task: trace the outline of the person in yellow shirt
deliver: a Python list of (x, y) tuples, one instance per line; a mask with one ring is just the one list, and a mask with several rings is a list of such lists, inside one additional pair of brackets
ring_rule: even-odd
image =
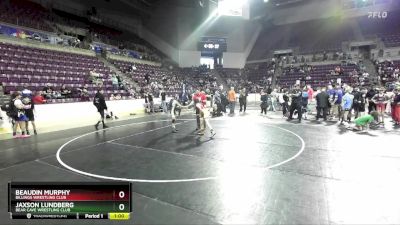
[(230, 111), (230, 115), (233, 115), (234, 113), (235, 106), (236, 100), (236, 94), (234, 90), (234, 87), (231, 87), (230, 91), (228, 93), (228, 99)]

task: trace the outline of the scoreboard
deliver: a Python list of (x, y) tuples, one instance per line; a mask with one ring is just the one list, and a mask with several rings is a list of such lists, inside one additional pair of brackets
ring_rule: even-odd
[(99, 220), (103, 219), (116, 220), (128, 220), (132, 211), (132, 187), (131, 183), (114, 182), (70, 182), (66, 183), (60, 182), (55, 183), (39, 182), (10, 182), (8, 185), (8, 209), (11, 219), (84, 219)]
[(202, 37), (200, 41), (198, 43), (198, 50), (202, 52), (226, 52), (227, 50), (227, 40), (226, 38), (216, 37)]

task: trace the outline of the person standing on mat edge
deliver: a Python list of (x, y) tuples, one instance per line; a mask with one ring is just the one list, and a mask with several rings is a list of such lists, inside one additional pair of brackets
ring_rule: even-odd
[(394, 121), (396, 125), (400, 125), (400, 89), (395, 89), (394, 91), (394, 95), (392, 103), (392, 115), (393, 121)]
[[(327, 88), (323, 87), (320, 93), (318, 93), (316, 97), (317, 105), (317, 115), (316, 120), (318, 121), (322, 117), (325, 122), (327, 119), (327, 115), (329, 108), (329, 95), (326, 91), (326, 89)], [(321, 113), (322, 111), (322, 115), (321, 117)]]
[(290, 110), (290, 114), (287, 120), (289, 121), (293, 120), (293, 115), (295, 111), (297, 111), (298, 117), (298, 121), (301, 122), (302, 116), (302, 104), (301, 106), (302, 98), (302, 92), (299, 85), (296, 85), (291, 94), (291, 101)]
[(162, 105), (163, 113), (167, 114), (168, 112), (166, 98), (166, 94), (164, 90), (164, 88), (161, 92), (160, 96), (161, 94), (161, 96)]
[(385, 89), (381, 88), (376, 90), (378, 90), (378, 93), (370, 99), (375, 105), (377, 113), (378, 111), (379, 117), (379, 123), (382, 125), (384, 125), (384, 121), (386, 106), (389, 100), (387, 96), (385, 95), (384, 90)]
[(234, 90), (234, 87), (231, 87), (230, 91), (228, 93), (228, 99), (229, 103), (230, 113), (229, 115), (233, 116), (234, 114), (236, 99), (236, 94)]
[(96, 93), (95, 97), (94, 98), (93, 103), (96, 107), (100, 115), (100, 119), (95, 126), (96, 130), (98, 130), (98, 127), (100, 123), (101, 122), (103, 126), (103, 129), (108, 128), (108, 126), (106, 126), (104, 121), (105, 117), (105, 115), (104, 111), (107, 110), (107, 107), (103, 93), (105, 92), (101, 89), (99, 89)]
[(268, 104), (267, 95), (264, 91), (263, 89), (261, 92), (261, 96), (260, 98), (261, 102), (260, 106), (261, 110), (261, 116), (264, 113), (265, 116), (267, 113)]
[(246, 88), (242, 88), (244, 89), (240, 90), (239, 95), (240, 111), (238, 112), (242, 112), (242, 108), (243, 109), (243, 113), (247, 112), (246, 111), (247, 101), (248, 92), (247, 94)]
[(221, 116), (222, 114), (222, 103), (220, 91), (217, 89), (215, 92), (213, 99), (213, 100), (216, 105), (216, 113), (213, 115), (217, 116)]
[(353, 104), (354, 97), (355, 96), (351, 94), (352, 90), (350, 87), (347, 87), (345, 91), (345, 93), (342, 98), (341, 109), (341, 116), (340, 120), (341, 122), (340, 125), (345, 124), (347, 127), (348, 125), (349, 124), (344, 122), (350, 122), (349, 117), (351, 120), (351, 112)]
[(372, 87), (371, 87), (366, 94), (366, 97), (368, 101), (368, 114), (372, 113), (370, 112), (372, 111), (376, 111), (376, 105), (372, 99), (377, 93), (376, 89)]

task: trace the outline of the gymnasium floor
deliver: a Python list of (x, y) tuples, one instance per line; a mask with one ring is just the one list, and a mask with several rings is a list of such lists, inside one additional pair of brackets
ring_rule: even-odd
[[(399, 130), (390, 126), (365, 133), (355, 133), (332, 123), (305, 121), (301, 124), (286, 121), (277, 113), (263, 117), (251, 109), (246, 115), (217, 118), (211, 121), (217, 133), (211, 140), (208, 133), (203, 137), (196, 137), (194, 115), (184, 115), (179, 119), (178, 134), (171, 133), (169, 118), (163, 115), (149, 116), (143, 118), (114, 122), (109, 129), (96, 132), (92, 126), (43, 134), (27, 139), (0, 141), (0, 224), (91, 224), (376, 224), (400, 224), (400, 165)], [(7, 181), (105, 181), (100, 177), (112, 179), (130, 179), (133, 183), (133, 219), (124, 222), (75, 220), (67, 221), (11, 221), (7, 212)]]

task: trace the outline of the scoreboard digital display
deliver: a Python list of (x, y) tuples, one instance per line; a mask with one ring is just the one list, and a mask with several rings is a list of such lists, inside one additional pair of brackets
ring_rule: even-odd
[(203, 37), (198, 43), (198, 50), (204, 52), (226, 52), (227, 50), (227, 42), (226, 38), (214, 37)]
[(94, 219), (125, 220), (130, 219), (130, 214), (132, 211), (132, 187), (131, 183), (114, 182), (110, 183), (101, 182), (67, 183), (51, 183), (11, 182), (8, 185), (8, 211), (12, 219)]

